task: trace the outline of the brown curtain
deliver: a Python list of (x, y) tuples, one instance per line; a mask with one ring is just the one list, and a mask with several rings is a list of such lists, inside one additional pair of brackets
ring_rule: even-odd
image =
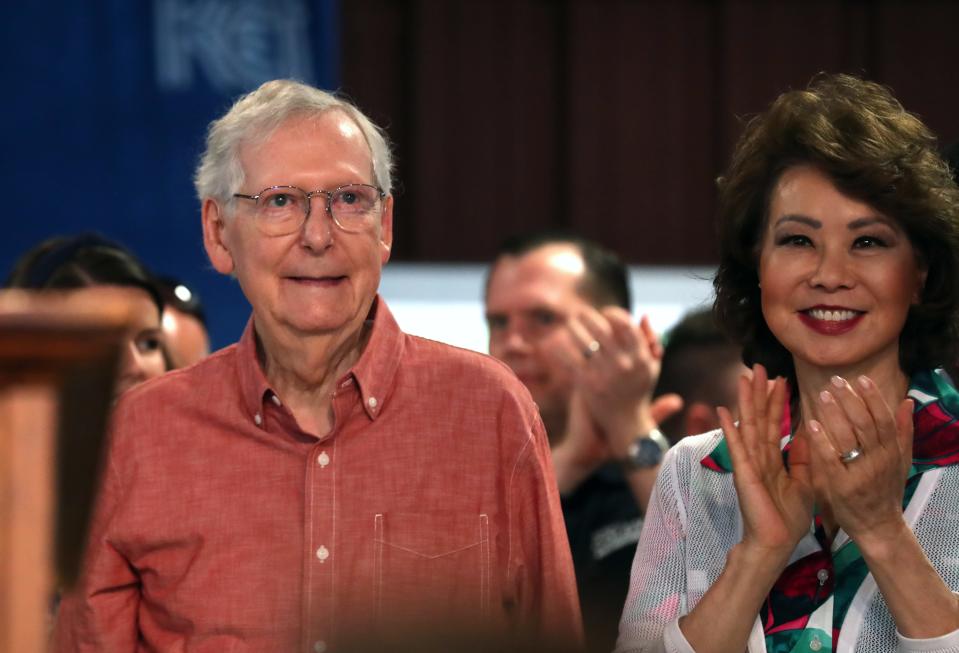
[(342, 5), (342, 89), (387, 129), (396, 147), (398, 174), (394, 259), (417, 261), (487, 261), (505, 235), (541, 228), (570, 228), (618, 250), (633, 264), (709, 264), (715, 261), (714, 184), (740, 131), (742, 119), (761, 110), (782, 90), (804, 86), (817, 71), (855, 73), (890, 85), (906, 107), (922, 116), (946, 144), (959, 137), (959, 89), (951, 81), (959, 43), (953, 32), (959, 23), (959, 2), (763, 1), (480, 0), (343, 0)]

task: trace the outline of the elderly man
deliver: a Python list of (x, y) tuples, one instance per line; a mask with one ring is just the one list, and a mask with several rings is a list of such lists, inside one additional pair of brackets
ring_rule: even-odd
[(642, 516), (656, 476), (660, 458), (668, 445), (656, 424), (682, 405), (677, 395), (666, 395), (655, 403), (650, 399), (659, 373), (661, 348), (646, 319), (634, 324), (629, 312), (630, 297), (626, 267), (613, 253), (585, 239), (563, 234), (541, 233), (507, 240), (490, 270), (485, 297), (490, 353), (511, 367), (528, 388), (539, 407), (549, 436), (577, 575), (589, 650), (611, 650), (615, 643), (619, 618), (626, 595), (631, 564), (642, 523)]
[(576, 643), (581, 635), (576, 590), (544, 429), (529, 395), (508, 370), (491, 359), (402, 333), (376, 289), (393, 240), (389, 149), (380, 131), (353, 106), (322, 91), (291, 81), (272, 81), (244, 97), (211, 126), (196, 183), (201, 200), (204, 244), (216, 270), (235, 276), (252, 306), (252, 317), (240, 341), (188, 369), (172, 373), (126, 396), (116, 408), (112, 440), (80, 585), (64, 599), (55, 639), (57, 651), (321, 651), (341, 649), (357, 639), (400, 641), (441, 628), (448, 632), (545, 636)]

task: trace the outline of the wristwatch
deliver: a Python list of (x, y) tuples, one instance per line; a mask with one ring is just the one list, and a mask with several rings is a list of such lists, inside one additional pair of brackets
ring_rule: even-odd
[(627, 468), (636, 470), (653, 468), (661, 462), (663, 455), (670, 447), (669, 442), (659, 429), (653, 428), (649, 433), (638, 436), (629, 446), (627, 450), (627, 455), (623, 462)]

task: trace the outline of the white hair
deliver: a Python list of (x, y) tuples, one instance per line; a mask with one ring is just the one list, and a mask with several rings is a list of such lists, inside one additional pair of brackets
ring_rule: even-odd
[(390, 194), (392, 186), (392, 158), (386, 135), (353, 104), (330, 93), (293, 80), (271, 80), (238, 99), (224, 116), (210, 123), (206, 140), (206, 148), (195, 173), (194, 182), (199, 199), (212, 198), (232, 206), (233, 194), (239, 190), (244, 182), (244, 172), (240, 160), (240, 149), (243, 144), (264, 142), (286, 120), (295, 116), (316, 116), (332, 110), (341, 111), (356, 123), (370, 148), (375, 183), (385, 194)]

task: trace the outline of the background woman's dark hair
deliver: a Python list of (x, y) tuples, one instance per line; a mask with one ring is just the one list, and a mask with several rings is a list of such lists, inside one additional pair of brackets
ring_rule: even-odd
[(37, 290), (50, 289), (73, 289), (104, 285), (124, 286), (141, 288), (148, 293), (162, 315), (164, 302), (154, 283), (153, 276), (133, 254), (123, 247), (98, 235), (89, 233), (76, 236), (60, 236), (44, 241), (21, 256), (5, 283), (5, 287)]
[(959, 190), (936, 148), (935, 137), (916, 116), (907, 112), (886, 87), (847, 75), (818, 75), (805, 90), (787, 92), (779, 96), (766, 112), (749, 121), (737, 145), (727, 173), (719, 179), (719, 211), (720, 263), (714, 282), (716, 294), (714, 309), (719, 324), (742, 346), (745, 364), (763, 363), (774, 374), (795, 377), (791, 356), (770, 332), (762, 316), (758, 278), (758, 256), (772, 190), (784, 170), (796, 164), (811, 164), (826, 174), (843, 194), (866, 203), (894, 220), (904, 229), (927, 273), (920, 304), (911, 308), (900, 338), (900, 364), (905, 373), (954, 362), (959, 332)]

